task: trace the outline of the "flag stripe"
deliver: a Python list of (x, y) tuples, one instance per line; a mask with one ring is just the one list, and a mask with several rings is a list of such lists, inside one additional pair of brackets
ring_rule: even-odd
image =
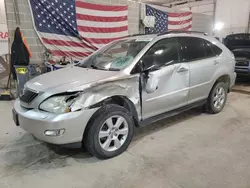
[(184, 31), (192, 29), (192, 25), (189, 25), (185, 27), (175, 28), (169, 28), (169, 30), (186, 30)]
[(81, 42), (80, 38), (76, 37), (73, 37), (65, 35), (53, 34), (41, 32), (39, 32), (42, 37), (45, 38), (50, 39), (61, 40), (68, 41), (77, 42), (81, 43), (82, 41)]
[(40, 39), (46, 48), (51, 51), (54, 59), (58, 59), (62, 57), (71, 57), (75, 59), (80, 59), (89, 55), (99, 48), (114, 40), (124, 37), (128, 35), (128, 6), (114, 6), (94, 4), (88, 3), (84, 0), (52, 0), (48, 1), (40, 0), (29, 0), (35, 27)]
[(168, 25), (168, 29), (172, 30), (175, 29), (173, 30), (182, 29), (188, 27), (191, 25), (192, 25), (192, 21), (184, 24), (176, 25)]
[(78, 32), (83, 36), (85, 37), (83, 38), (102, 38), (109, 39), (122, 37), (127, 35), (127, 31), (123, 31), (121, 32), (115, 32), (111, 34), (107, 33), (100, 33), (84, 32)]
[(127, 26), (128, 24), (127, 20), (123, 21), (111, 22), (101, 22), (82, 20), (78, 20), (77, 22), (79, 26), (92, 27), (97, 27), (95, 28), (102, 27), (109, 28), (118, 27)]
[(60, 56), (73, 57), (85, 57), (89, 56), (92, 52), (84, 53), (86, 52), (76, 52), (72, 51), (68, 52), (57, 50), (52, 50), (51, 53), (56, 56)]
[(59, 46), (69, 46), (76, 47), (89, 48), (93, 50), (94, 50), (96, 49), (92, 47), (85, 44), (81, 42), (67, 41), (61, 40), (57, 40), (45, 38), (41, 38), (42, 40), (45, 44), (49, 44)]
[(168, 16), (168, 21), (182, 21), (187, 20), (192, 18), (192, 15), (188, 15), (190, 16), (176, 17), (174, 17)]
[(111, 28), (104, 28), (90, 27), (82, 26), (78, 26), (78, 30), (79, 32), (83, 32), (98, 33), (98, 35), (101, 33), (115, 33), (119, 32), (120, 33), (122, 31), (126, 31), (128, 30), (128, 26), (117, 27)]
[(111, 38), (107, 39), (106, 37), (106, 39), (102, 38), (90, 38), (86, 39), (86, 40), (94, 45), (97, 44), (106, 44), (111, 42), (115, 40), (117, 40), (122, 38), (124, 37), (118, 37), (116, 38)]
[(76, 7), (76, 13), (87, 13), (88, 15), (95, 16), (112, 17), (119, 17), (126, 16), (128, 15), (128, 11), (127, 10), (125, 11), (109, 11), (93, 10), (85, 8)]
[(124, 21), (128, 20), (128, 17), (127, 16), (123, 16), (117, 17), (118, 16), (110, 17), (94, 16), (83, 14), (76, 13), (76, 19), (79, 20), (83, 20), (97, 22), (117, 22)]
[(191, 19), (180, 21), (168, 21), (168, 24), (171, 25), (182, 25), (188, 23), (192, 21), (192, 18), (189, 18)]
[(116, 11), (114, 12), (120, 11), (118, 12), (123, 11), (128, 9), (127, 6), (109, 6), (96, 4), (92, 4), (81, 1), (77, 0), (79, 1), (76, 1), (76, 6), (79, 7), (88, 9), (93, 10), (108, 11)]
[(178, 13), (173, 13), (169, 12), (168, 15), (170, 17), (183, 17), (192, 15), (192, 12)]
[(78, 52), (88, 53), (92, 52), (92, 51), (86, 48), (79, 47), (65, 46), (60, 46), (56, 45), (58, 46), (55, 45), (45, 44), (45, 46), (47, 49), (54, 50), (58, 50), (66, 52), (73, 52), (71, 51)]

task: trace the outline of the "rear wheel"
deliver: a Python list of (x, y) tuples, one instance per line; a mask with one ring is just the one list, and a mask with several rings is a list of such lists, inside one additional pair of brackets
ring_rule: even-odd
[(210, 93), (207, 103), (205, 104), (205, 108), (208, 113), (216, 114), (217, 113), (221, 112), (223, 109), (227, 100), (227, 96), (228, 86), (223, 82), (218, 82), (213, 88)]
[(132, 139), (134, 132), (134, 124), (133, 119), (127, 109), (117, 105), (112, 104), (103, 107), (99, 110), (97, 112), (92, 118), (84, 136), (84, 142), (85, 146), (88, 150), (91, 153), (98, 158), (103, 159), (114, 157), (120, 154), (126, 150)]

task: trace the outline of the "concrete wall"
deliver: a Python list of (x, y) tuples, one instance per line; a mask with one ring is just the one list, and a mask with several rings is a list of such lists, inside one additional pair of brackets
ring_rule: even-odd
[(43, 53), (45, 50), (38, 37), (37, 36), (36, 32), (34, 30), (32, 21), (31, 14), (28, 2), (28, 0), (17, 0), (20, 18), (20, 24), (17, 24), (14, 9), (13, 0), (5, 0), (6, 6), (7, 18), (7, 22), (11, 39), (11, 42), (13, 38), (13, 34), (16, 28), (16, 27), (20, 27), (24, 35), (27, 39), (28, 44), (32, 53), (31, 63), (42, 63), (43, 57)]
[(176, 6), (176, 8), (180, 9), (184, 11), (190, 11), (194, 13), (197, 13), (204, 14), (212, 16), (214, 12), (214, 0), (204, 0), (206, 1), (194, 2), (193, 2), (186, 4)]
[(247, 32), (248, 28), (248, 24), (250, 9), (250, 0), (217, 0), (216, 10), (215, 15), (215, 22), (222, 22), (225, 24), (223, 29), (221, 31), (217, 31), (216, 34), (219, 36), (224, 36), (228, 34), (234, 33)]
[(4, 1), (0, 1), (0, 24), (6, 24), (6, 18), (5, 5)]
[[(248, 31), (248, 25), (250, 10), (250, 0), (216, 0), (216, 4), (215, 15), (215, 23), (221, 22), (224, 23), (224, 28), (220, 31), (215, 31), (215, 35), (222, 37), (224, 37), (229, 34), (234, 33), (239, 33), (243, 32), (244, 33)], [(191, 3), (178, 6), (175, 8), (179, 8), (182, 10), (190, 10), (190, 7), (192, 12), (200, 13), (204, 14), (213, 15), (214, 11), (214, 2), (215, 0), (209, 0), (202, 2)]]
[[(43, 62), (43, 54), (45, 50), (38, 37), (34, 30), (28, 0), (17, 0), (20, 18), (20, 24), (16, 24), (16, 19), (14, 11), (13, 0), (5, 0), (6, 5), (7, 19), (8, 26), (11, 34), (15, 29), (16, 27), (20, 27), (24, 34), (27, 39), (27, 41), (32, 52), (33, 56), (31, 60), (32, 63), (39, 63), (39, 64)], [(140, 13), (141, 11), (141, 16), (143, 19), (144, 6), (132, 1), (124, 0), (86, 0), (86, 2), (101, 4), (114, 5), (128, 5), (128, 16), (129, 34), (139, 33), (139, 31), (143, 32), (143, 27), (139, 28), (140, 24), (139, 25)], [(212, 26), (212, 20), (211, 16), (199, 14), (193, 14), (193, 30), (204, 31), (210, 33)], [(171, 11), (171, 12), (175, 11), (177, 12), (181, 10), (177, 9), (168, 9), (164, 7), (162, 8), (166, 11)], [(156, 7), (161, 8), (162, 7)], [(10, 36), (13, 37), (13, 35)]]
[[(7, 17), (7, 21), (10, 33), (13, 33), (16, 27), (20, 27), (25, 37), (26, 37), (33, 56), (31, 59), (32, 64), (33, 63), (39, 63), (39, 64), (43, 62), (43, 54), (45, 50), (38, 37), (37, 36), (36, 32), (34, 31), (28, 0), (17, 0), (20, 18), (20, 24), (17, 24), (16, 21), (14, 10), (13, 0), (5, 0), (6, 6)], [(139, 4), (137, 3), (125, 0), (86, 0), (86, 2), (101, 4), (114, 5), (128, 5), (129, 9), (128, 10), (128, 18), (129, 30), (129, 34), (134, 34), (139, 32)], [(11, 39), (13, 36), (12, 34)]]

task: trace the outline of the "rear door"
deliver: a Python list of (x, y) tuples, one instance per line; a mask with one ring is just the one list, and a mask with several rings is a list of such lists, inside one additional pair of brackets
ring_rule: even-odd
[(187, 62), (189, 63), (190, 73), (190, 90), (189, 95), (188, 102), (191, 103), (207, 98), (210, 90), (212, 81), (213, 75), (219, 64), (219, 60), (213, 51), (210, 45), (212, 45), (211, 43), (201, 38), (191, 37), (181, 37), (180, 42), (182, 46), (181, 50), (181, 55), (182, 55), (181, 59), (183, 62)]

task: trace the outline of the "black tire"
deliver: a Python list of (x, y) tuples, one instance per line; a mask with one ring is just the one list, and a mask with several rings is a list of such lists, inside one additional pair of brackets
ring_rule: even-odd
[[(228, 84), (227, 84), (223, 82), (219, 82), (215, 84), (210, 93), (208, 98), (207, 102), (204, 107), (205, 107), (205, 111), (211, 114), (216, 114), (222, 111), (226, 103), (227, 99)], [(222, 104), (220, 108), (216, 108), (214, 102), (214, 97), (218, 88), (222, 88), (224, 89), (225, 97), (224, 103)]]
[[(88, 124), (84, 134), (83, 143), (88, 151), (96, 157), (100, 159), (106, 159), (114, 157), (120, 154), (126, 150), (130, 143), (133, 137), (134, 133), (134, 123), (133, 118), (127, 109), (115, 104), (109, 104), (100, 108), (93, 116)], [(107, 151), (102, 148), (99, 142), (99, 132), (102, 126), (107, 119), (111, 117), (117, 115), (122, 116), (127, 121), (128, 127), (128, 132), (127, 137), (125, 141), (121, 147), (114, 151)]]

